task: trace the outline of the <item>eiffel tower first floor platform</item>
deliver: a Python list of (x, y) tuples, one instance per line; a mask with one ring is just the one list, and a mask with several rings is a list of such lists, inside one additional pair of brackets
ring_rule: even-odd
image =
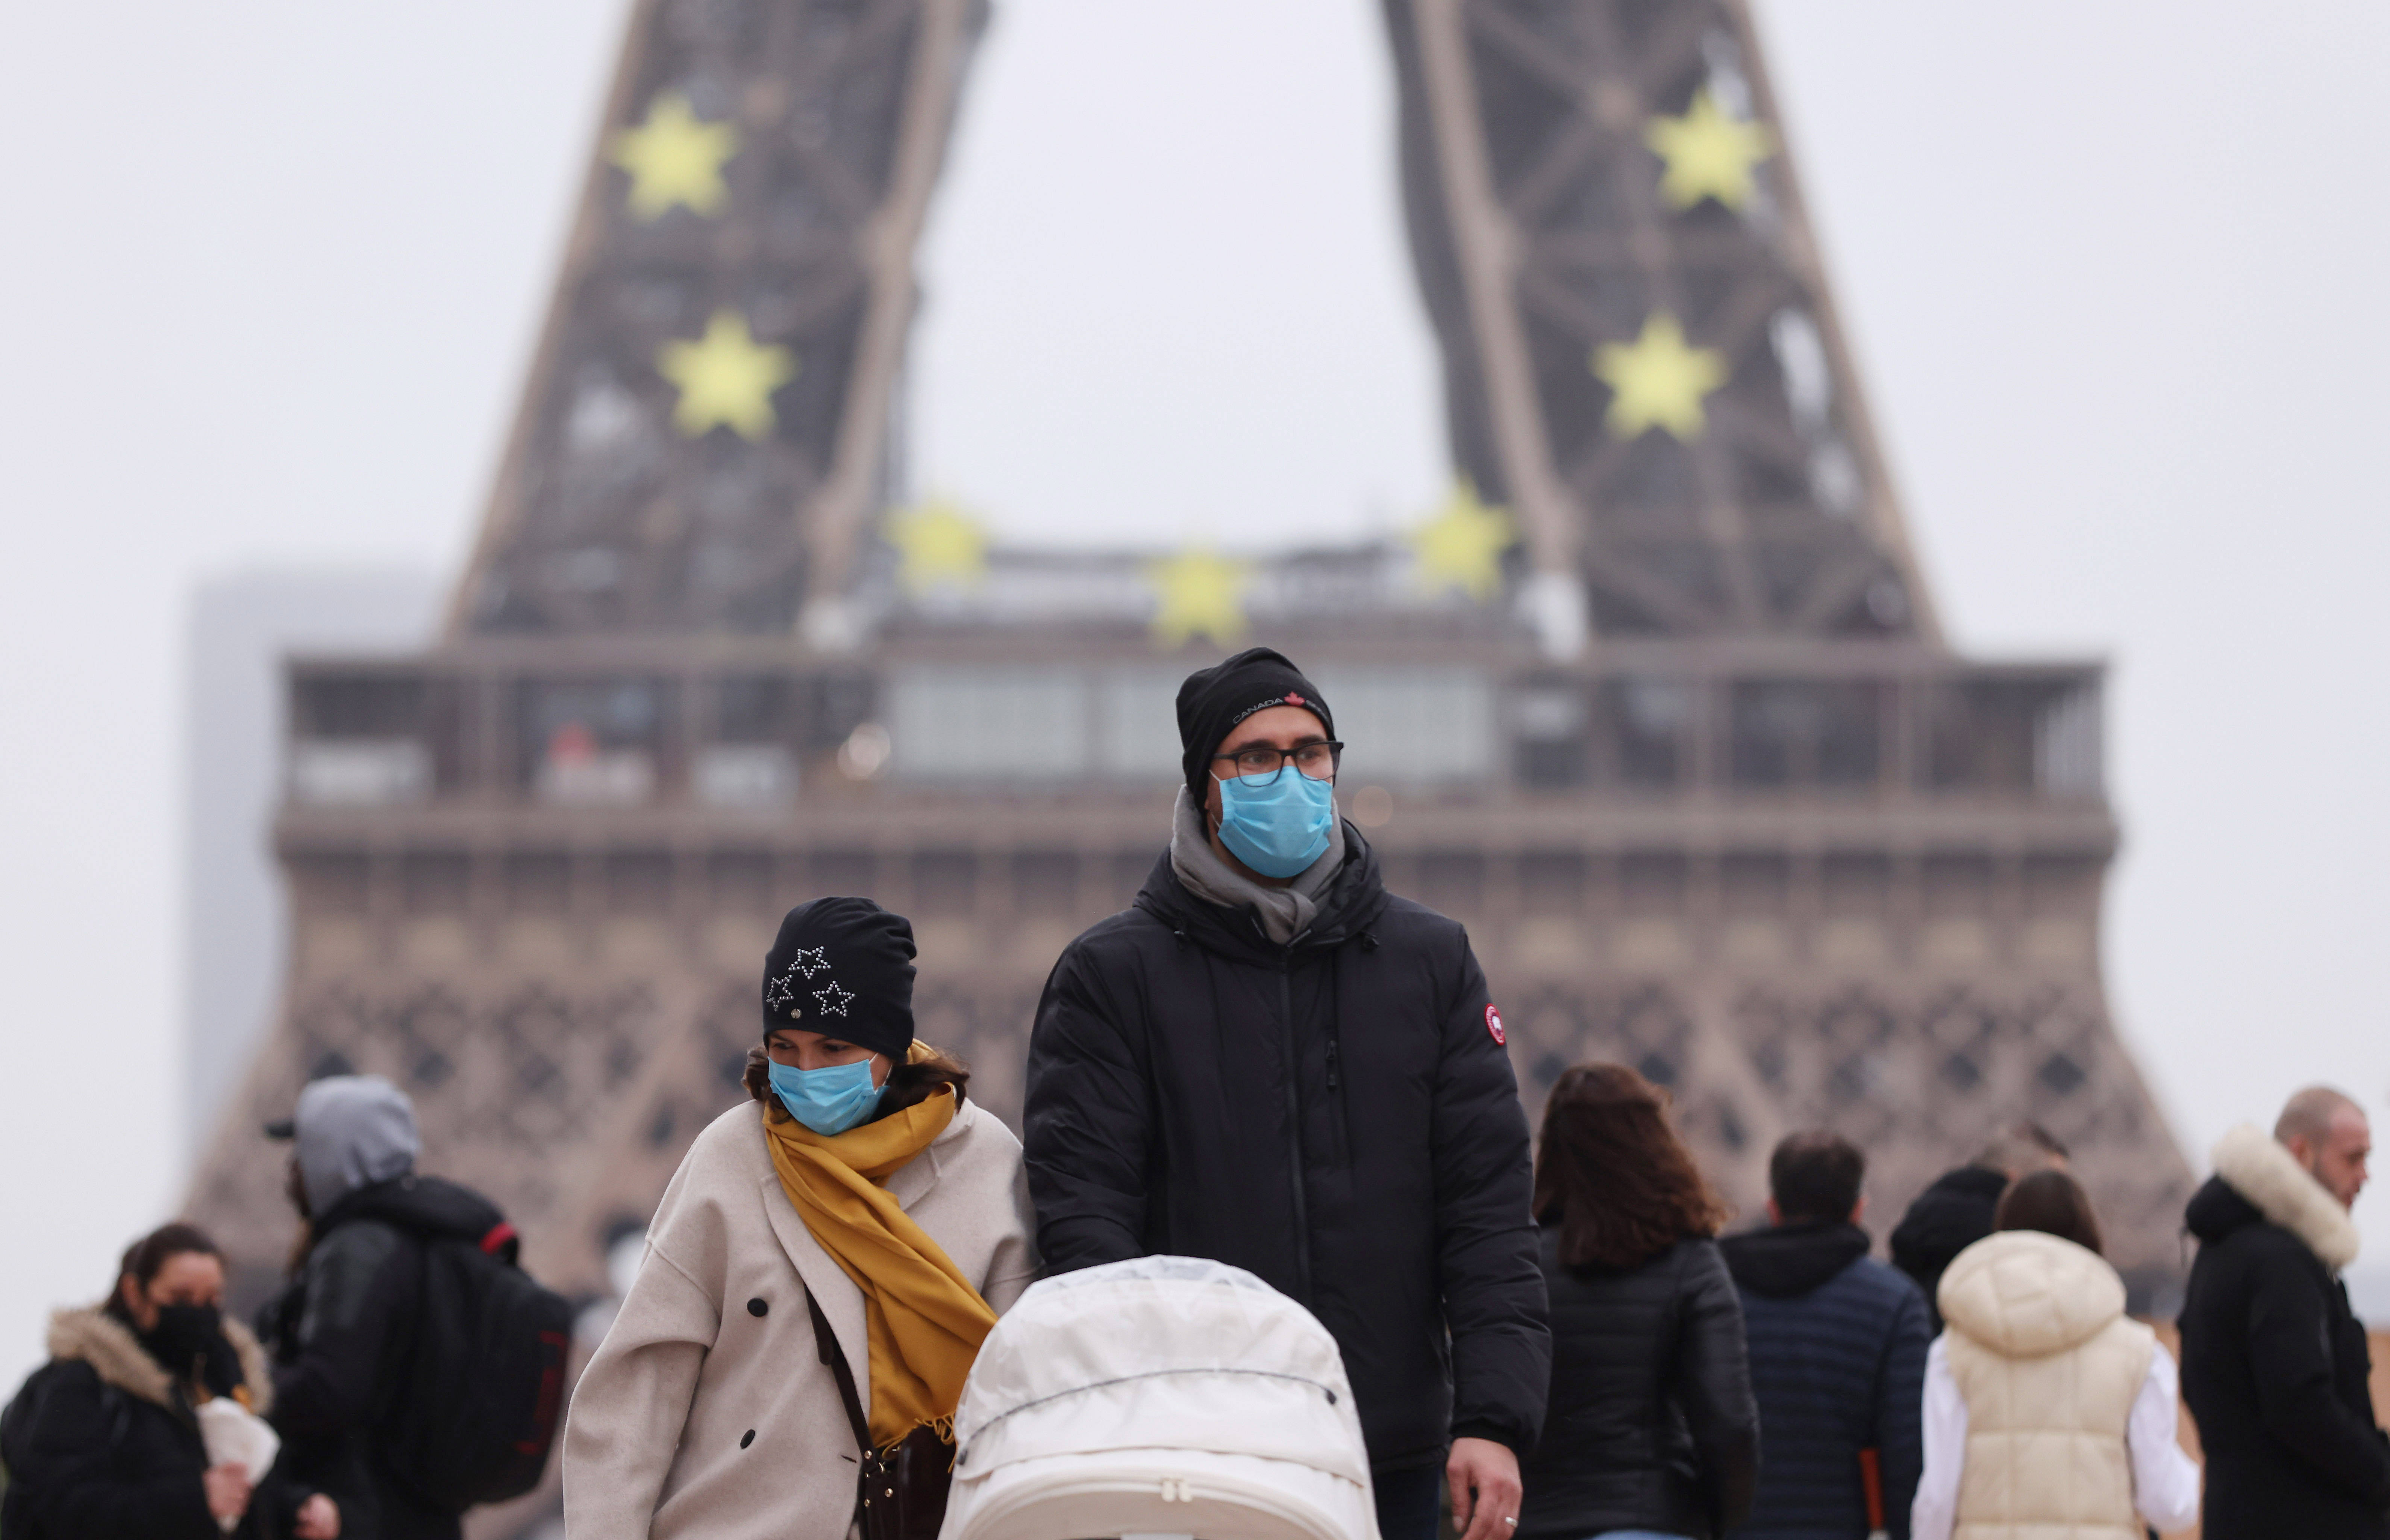
[[(568, 1293), (603, 1298), (610, 1250), (640, 1229), (693, 1134), (738, 1098), (764, 953), (786, 907), (823, 892), (862, 892), (913, 918), (919, 944), (919, 1033), (972, 1064), (972, 1094), (1017, 1126), (1027, 1033), (1047, 970), (1075, 932), (1127, 903), (1164, 846), (1176, 770), (1170, 690), (1196, 659), (977, 638), (897, 642), (866, 662), (811, 658), (765, 643), (471, 644), (410, 660), (309, 660), (292, 667), (289, 793), (276, 833), (294, 923), (280, 1017), (210, 1148), (191, 1208), (228, 1246), (242, 1295), (261, 1293), (291, 1242), (279, 1148), (257, 1136), (311, 1076), (351, 1070), (386, 1073), (418, 1101), (428, 1169), (486, 1189), (523, 1232), (527, 1264)], [(1668, 1086), (1695, 1150), (1747, 1221), (1758, 1217), (1770, 1147), (1795, 1128), (1831, 1126), (1865, 1148), (1879, 1233), (1924, 1185), (2016, 1118), (2036, 1118), (2069, 1145), (2139, 1308), (2164, 1305), (2176, 1287), (2190, 1170), (2111, 1024), (2099, 969), (2101, 890), (2118, 836), (2100, 787), (2100, 671), (2088, 665), (1981, 665), (1910, 644), (1618, 645), (1567, 669), (1492, 646), (1359, 647), (1284, 638), (1334, 707), (1348, 750), (1340, 800), (1382, 855), (1390, 887), (1464, 920), (1495, 988), (1529, 1115), (1566, 1065), (1616, 1059)]]

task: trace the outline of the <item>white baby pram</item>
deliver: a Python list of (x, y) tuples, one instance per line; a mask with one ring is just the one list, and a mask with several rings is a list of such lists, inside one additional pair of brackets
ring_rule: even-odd
[(992, 1330), (971, 1372), (956, 1418), (957, 1462), (941, 1540), (1377, 1540), (1368, 1457), (1336, 1341), (1309, 1312), (1244, 1270), (1204, 1260), (1158, 1255), (1074, 1272), (1034, 1285)]

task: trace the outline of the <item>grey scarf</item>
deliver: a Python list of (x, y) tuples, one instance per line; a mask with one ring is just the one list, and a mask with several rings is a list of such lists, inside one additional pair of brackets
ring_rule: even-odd
[(1207, 902), (1228, 909), (1255, 908), (1266, 937), (1282, 946), (1309, 929), (1317, 916), (1318, 897), (1327, 890), (1343, 864), (1346, 850), (1341, 811), (1332, 817), (1329, 847), (1319, 858), (1284, 888), (1263, 886), (1232, 867), (1209, 842), (1203, 811), (1182, 786), (1176, 798), (1170, 851), (1173, 870), (1187, 890)]

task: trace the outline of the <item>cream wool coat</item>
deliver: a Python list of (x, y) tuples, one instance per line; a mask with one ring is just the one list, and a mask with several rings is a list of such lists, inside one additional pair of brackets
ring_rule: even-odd
[[(767, 1151), (761, 1103), (726, 1111), (698, 1136), (660, 1201), (637, 1277), (573, 1393), (562, 1448), (566, 1533), (576, 1540), (840, 1540), (848, 1533), (857, 1482), (856, 1446), (830, 1370), (820, 1362), (805, 1292), (820, 1301), (868, 1406), (865, 1296), (811, 1235), (783, 1190)], [(946, 1130), (884, 1186), (1001, 1315), (1036, 1275), (1020, 1144), (999, 1120), (967, 1100)]]
[(1947, 1359), (1967, 1407), (1967, 1439), (1957, 1508), (1956, 1540), (2145, 1540), (2137, 1511), (2126, 1434), (2132, 1407), (2157, 1346), (2152, 1330), (2125, 1316), (2126, 1290), (2114, 1270), (2094, 1252), (2056, 1236), (2020, 1230), (1995, 1234), (1961, 1251), (1942, 1279), (1937, 1298), (1947, 1327)]

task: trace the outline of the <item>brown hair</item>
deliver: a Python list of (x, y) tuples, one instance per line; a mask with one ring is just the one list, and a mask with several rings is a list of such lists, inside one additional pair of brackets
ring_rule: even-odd
[(1596, 1063), (1573, 1067), (1561, 1075), (1547, 1100), (1534, 1179), (1533, 1208), (1538, 1223), (1561, 1226), (1560, 1259), (1568, 1268), (1632, 1269), (1686, 1238), (1715, 1236), (1730, 1213), (1710, 1187), (1669, 1124), (1667, 1095), (1632, 1069), (1618, 1064)]
[(1976, 1165), (2011, 1174), (2062, 1167), (2069, 1158), (2068, 1148), (2037, 1122), (2024, 1119), (2001, 1130), (1976, 1158)]
[(199, 1253), (223, 1260), (221, 1249), (206, 1232), (185, 1221), (167, 1223), (134, 1242), (122, 1256), (116, 1282), (110, 1287), (106, 1312), (122, 1319), (131, 1318), (122, 1299), (122, 1282), (129, 1277), (144, 1291), (174, 1255)]
[(2011, 1183), (1998, 1202), (1993, 1225), (1996, 1231), (2029, 1230), (2050, 1234), (2074, 1242), (2097, 1254), (2102, 1251), (2102, 1238), (2089, 1199), (2080, 1185), (2067, 1173), (2052, 1170), (2033, 1173)]
[[(944, 1052), (916, 1042), (920, 1059), (892, 1066), (874, 1121), (924, 1101), (941, 1085), (952, 1085), (958, 1108), (964, 1099), (970, 1072), (965, 1064)], [(752, 1100), (765, 1105), (768, 1114), (787, 1116), (770, 1091), (768, 1077), (769, 1058), (761, 1046), (749, 1047), (741, 1082)]]

